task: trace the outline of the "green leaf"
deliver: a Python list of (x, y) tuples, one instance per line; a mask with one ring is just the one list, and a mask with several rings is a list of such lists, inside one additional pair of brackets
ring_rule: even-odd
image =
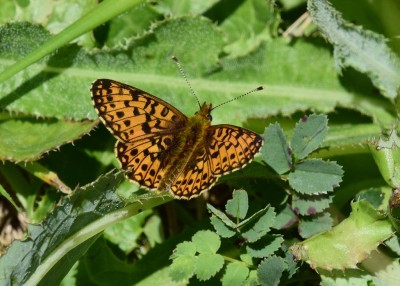
[(290, 227), (295, 223), (297, 222), (298, 218), (296, 214), (293, 211), (290, 206), (286, 205), (286, 207), (280, 212), (276, 216), (274, 225), (272, 227), (276, 229), (285, 229)]
[(222, 220), (215, 216), (210, 217), (210, 221), (214, 228), (220, 237), (227, 238), (233, 237), (236, 233), (236, 232), (226, 225)]
[(380, 138), (377, 142), (369, 141), (368, 146), (375, 161), (379, 169), (379, 170), (387, 184), (393, 188), (400, 188), (400, 139), (398, 136), (397, 131), (393, 127), (388, 138)]
[(249, 274), (248, 278), (243, 285), (248, 286), (254, 286), (259, 285), (258, 275), (256, 270), (251, 270)]
[(219, 2), (218, 0), (207, 0), (195, 2), (187, 1), (163, 0), (165, 1), (152, 2), (154, 9), (160, 13), (167, 15), (182, 16), (190, 14), (198, 15), (202, 14), (206, 12)]
[(283, 131), (278, 123), (274, 123), (276, 124), (271, 124), (265, 129), (264, 134), (264, 146), (262, 150), (262, 155), (265, 162), (269, 165), (279, 174), (285, 173), (291, 169), (292, 163), (291, 149), (290, 148), (283, 133)]
[(172, 265), (171, 263), (169, 275), (174, 281), (178, 281), (187, 280), (193, 276), (195, 272), (193, 265), (196, 265), (198, 262), (198, 257), (192, 256), (180, 256), (173, 260)]
[(300, 218), (302, 219), (299, 221), (299, 225), (298, 227), (300, 236), (304, 238), (307, 238), (312, 236), (318, 233), (329, 230), (333, 224), (333, 220), (328, 212), (320, 214), (313, 216)]
[[(247, 0), (249, 1), (244, 1), (239, 5), (235, 3), (225, 3), (229, 7), (220, 8), (228, 10), (233, 9), (232, 6), (239, 6), (221, 23), (220, 27), (224, 33), (227, 43), (223, 51), (231, 56), (229, 57), (237, 57), (245, 55), (255, 49), (262, 42), (271, 38), (277, 32), (276, 28), (278, 27), (280, 19), (278, 13), (275, 13), (276, 8), (273, 2), (271, 2), (260, 0)], [(221, 1), (220, 5), (224, 5)], [(246, 18), (246, 22), (242, 20)]]
[(304, 158), (319, 147), (324, 139), (327, 133), (328, 128), (327, 123), (328, 123), (328, 119), (326, 115), (316, 115), (315, 114), (308, 116), (304, 116), (298, 124), (297, 122), (291, 142), (291, 147), (296, 159), (302, 159)]
[(260, 263), (257, 270), (258, 274), (259, 281), (261, 285), (268, 285), (275, 286), (279, 285), (280, 280), (282, 276), (282, 273), (285, 271), (286, 267), (284, 262), (282, 258), (274, 256), (265, 259)]
[(312, 17), (314, 22), (321, 30), (326, 38), (333, 44), (336, 63), (338, 67), (346, 67), (350, 66), (363, 73), (366, 73), (371, 79), (374, 84), (382, 93), (386, 97), (393, 99), (397, 96), (397, 89), (400, 84), (400, 63), (399, 59), (390, 49), (386, 43), (386, 39), (380, 35), (364, 29), (344, 20), (338, 12), (332, 8), (328, 1), (324, 0), (308, 0), (308, 9)]
[(221, 244), (221, 242), (219, 236), (215, 233), (211, 231), (207, 230), (205, 231), (199, 231), (195, 234), (194, 234), (192, 238), (192, 242), (196, 245), (196, 251), (202, 254), (208, 253), (212, 253), (210, 254), (216, 253), (219, 248)]
[(308, 159), (303, 161), (295, 166), (295, 171), (289, 174), (288, 179), (290, 186), (297, 192), (310, 195), (317, 194), (332, 192), (334, 188), (339, 186), (339, 184), (342, 180), (343, 171), (341, 167), (335, 162), (326, 162), (320, 159)]
[(292, 201), (292, 209), (298, 214), (306, 216), (315, 215), (316, 213), (320, 213), (324, 210), (328, 208), (334, 197), (329, 195), (324, 194), (320, 195), (308, 196), (297, 194), (293, 194)]
[(254, 243), (248, 244), (246, 246), (246, 250), (249, 255), (255, 258), (261, 258), (266, 257), (271, 255), (280, 248), (280, 247), (283, 242), (283, 238), (280, 236), (274, 236), (266, 235), (268, 236), (263, 236), (261, 239)]
[(246, 216), (248, 209), (248, 196), (246, 191), (242, 190), (235, 190), (233, 193), (233, 197), (232, 199), (227, 201), (226, 206), (226, 213), (230, 215), (238, 220), (240, 219), (244, 219)]
[(195, 273), (197, 277), (200, 281), (204, 281), (209, 279), (214, 276), (217, 272), (221, 270), (224, 265), (224, 260), (222, 256), (218, 254), (208, 253), (201, 253), (198, 257), (197, 255), (197, 260), (195, 264), (191, 264), (190, 267), (195, 269)]
[(217, 209), (210, 204), (207, 204), (207, 208), (212, 214), (214, 216), (219, 219), (229, 228), (236, 228), (236, 224), (230, 220), (230, 218), (223, 212)]
[(35, 285), (39, 283), (46, 285), (57, 285), (73, 265), (87, 250), (96, 239), (99, 233), (111, 224), (136, 214), (140, 211), (168, 201), (168, 198), (156, 196), (152, 198), (148, 196), (141, 200), (124, 207), (125, 203), (115, 194), (115, 190), (123, 178), (121, 173), (110, 172), (93, 183), (78, 189), (70, 196), (64, 198), (40, 225), (28, 225), (29, 237), (23, 241), (15, 241), (4, 255), (0, 259), (0, 284)]
[(249, 269), (245, 264), (237, 262), (232, 262), (234, 263), (229, 263), (227, 266), (224, 274), (221, 281), (223, 286), (224, 285), (229, 286), (231, 285), (233, 286), (237, 285), (238, 286), (243, 285), (244, 282), (247, 278), (249, 274)]
[(265, 234), (269, 232), (271, 227), (273, 226), (276, 214), (273, 208), (267, 206), (267, 207), (259, 211), (254, 214), (249, 218), (241, 222), (238, 226), (241, 230), (241, 234), (244, 239), (249, 242), (254, 242), (262, 238)]
[(9, 117), (5, 120), (0, 121), (0, 146), (0, 160), (24, 161), (37, 159), (44, 153), (59, 147), (60, 145), (71, 142), (81, 137), (92, 129), (98, 123), (90, 121), (75, 122), (51, 119), (35, 119), (30, 117), (12, 118)]
[(357, 263), (361, 262), (369, 255), (371, 251), (375, 250), (380, 243), (393, 235), (393, 232), (390, 221), (372, 208), (370, 204), (364, 201), (360, 201), (352, 204), (352, 212), (349, 217), (329, 231), (321, 233), (291, 247), (290, 250), (298, 260), (306, 261), (313, 268), (320, 268), (329, 270), (336, 269), (355, 268)]
[(193, 242), (185, 241), (183, 242), (178, 244), (171, 257), (173, 259), (183, 256), (195, 256), (196, 252), (196, 246)]
[(140, 245), (140, 241), (138, 244), (138, 240), (143, 234), (143, 227), (146, 219), (152, 214), (152, 210), (146, 210), (138, 214), (123, 221), (116, 223), (109, 227), (104, 230), (104, 236), (107, 240), (116, 245), (123, 251), (127, 254), (131, 253), (132, 251)]

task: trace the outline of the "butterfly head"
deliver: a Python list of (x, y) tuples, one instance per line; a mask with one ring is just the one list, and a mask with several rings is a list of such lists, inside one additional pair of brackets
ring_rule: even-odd
[(201, 106), (199, 111), (195, 113), (195, 116), (199, 116), (209, 121), (210, 123), (212, 120), (211, 112), (212, 108), (212, 104), (207, 104), (205, 101), (202, 106)]

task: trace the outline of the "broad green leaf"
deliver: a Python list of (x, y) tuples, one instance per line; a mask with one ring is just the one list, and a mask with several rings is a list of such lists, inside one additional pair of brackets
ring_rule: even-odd
[(266, 235), (268, 236), (263, 236), (261, 239), (254, 243), (250, 243), (246, 245), (246, 252), (251, 256), (255, 258), (261, 258), (266, 257), (271, 255), (280, 248), (284, 240), (281, 236), (274, 236)]
[(372, 275), (365, 271), (361, 269), (355, 269), (333, 270), (327, 270), (319, 269), (318, 271), (320, 275), (321, 279), (321, 286), (347, 286), (351, 285), (356, 286), (364, 286), (372, 284), (375, 285), (391, 285), (389, 284), (375, 284), (376, 280)]
[(265, 234), (269, 232), (274, 223), (276, 214), (273, 208), (269, 207), (269, 206), (257, 212), (249, 218), (241, 222), (238, 226), (241, 230), (241, 235), (246, 241), (250, 242), (254, 242), (262, 238)]
[[(300, 40), (292, 45), (278, 39), (262, 44), (253, 52), (238, 59), (218, 59), (223, 47), (221, 35), (216, 26), (200, 17), (185, 17), (177, 19), (170, 19), (156, 25), (151, 32), (131, 41), (122, 49), (95, 51), (89, 54), (75, 45), (67, 46), (60, 50), (47, 61), (42, 61), (26, 69), (1, 85), (6, 98), (0, 98), (0, 105), (11, 111), (29, 113), (47, 117), (83, 119), (84, 118), (95, 119), (96, 115), (91, 103), (88, 90), (92, 81), (97, 78), (111, 78), (140, 88), (155, 95), (180, 108), (187, 115), (193, 114), (197, 108), (195, 101), (190, 95), (186, 84), (170, 59), (171, 54), (181, 59), (190, 81), (201, 101), (211, 102), (215, 105), (226, 101), (255, 88), (261, 84), (265, 86), (265, 90), (223, 106), (213, 112), (214, 122), (242, 125), (248, 117), (261, 118), (280, 112), (285, 115), (308, 109), (325, 112), (331, 111), (338, 105), (354, 108), (380, 122), (390, 124), (393, 118), (386, 101), (369, 97), (365, 100), (366, 91), (349, 90), (342, 85), (332, 64), (333, 59), (325, 47), (304, 42)], [(0, 59), (5, 58), (0, 68), (5, 68), (5, 63), (21, 58), (29, 46), (28, 37), (37, 44), (45, 41), (49, 36), (36, 37), (38, 28), (22, 27), (17, 29), (12, 26), (3, 27), (3, 36), (4, 48), (0, 50)], [(12, 53), (7, 49), (13, 43), (19, 48), (11, 49)], [(46, 102), (42, 104), (43, 94), (46, 94)]]
[(98, 122), (88, 121), (76, 122), (52, 119), (38, 119), (30, 117), (10, 118), (0, 121), (0, 160), (23, 161), (29, 161), (37, 159), (44, 153), (59, 147), (63, 144), (71, 142), (79, 138), (90, 131)]
[(224, 260), (222, 256), (218, 254), (206, 253), (200, 253), (198, 257), (197, 255), (197, 260), (194, 265), (192, 263), (191, 268), (195, 268), (195, 273), (197, 277), (200, 281), (204, 281), (209, 279), (214, 276), (217, 272), (221, 270), (224, 265)]
[(386, 39), (381, 35), (364, 29), (344, 20), (338, 12), (334, 10), (328, 1), (324, 0), (308, 0), (308, 9), (312, 17), (314, 22), (321, 30), (326, 38), (333, 44), (336, 64), (340, 69), (349, 66), (368, 75), (374, 84), (382, 93), (386, 97), (393, 99), (397, 96), (397, 90), (400, 84), (400, 60), (390, 49), (386, 43)]
[(233, 263), (229, 263), (227, 266), (224, 274), (221, 281), (223, 286), (224, 285), (229, 286), (233, 286), (237, 285), (238, 286), (243, 285), (244, 282), (247, 278), (249, 273), (249, 269), (244, 263), (234, 262)]
[(312, 195), (317, 194), (332, 192), (334, 188), (339, 186), (339, 184), (342, 180), (343, 172), (342, 168), (337, 163), (333, 162), (327, 162), (320, 159), (307, 159), (296, 165), (295, 166), (295, 171), (290, 173), (288, 177), (289, 183), (294, 190), (299, 193)]
[(196, 245), (196, 251), (202, 254), (207, 253), (216, 253), (219, 248), (221, 244), (221, 242), (219, 236), (215, 233), (211, 231), (207, 230), (205, 231), (199, 231), (195, 234), (194, 234), (192, 238), (192, 242)]
[(233, 193), (233, 198), (227, 201), (226, 206), (226, 212), (234, 218), (236, 218), (236, 220), (243, 219), (246, 217), (248, 209), (248, 196), (246, 191), (242, 190), (235, 190)]
[(86, 251), (95, 240), (100, 232), (104, 230), (109, 225), (138, 213), (138, 212), (166, 202), (165, 198), (161, 197), (147, 198), (124, 207), (125, 203), (115, 194), (115, 190), (123, 178), (121, 173), (110, 172), (93, 183), (74, 191), (73, 195), (64, 198), (40, 225), (28, 225), (29, 238), (23, 241), (15, 241), (4, 255), (0, 259), (0, 284), (12, 284), (11, 282), (21, 285), (34, 285), (41, 283), (48, 285), (57, 285), (72, 266)]
[[(241, 1), (225, 3), (224, 11), (232, 11), (232, 13), (222, 22), (220, 26), (225, 36), (227, 43), (223, 50), (231, 57), (237, 57), (245, 55), (253, 50), (264, 41), (270, 39), (276, 34), (280, 19), (279, 15), (276, 11), (275, 3), (273, 1), (255, 0), (249, 0), (245, 1)], [(219, 4), (224, 5), (223, 0)]]
[(336, 269), (355, 268), (356, 264), (362, 261), (369, 255), (371, 251), (375, 250), (380, 243), (393, 235), (393, 231), (389, 220), (372, 208), (370, 204), (364, 201), (360, 201), (352, 204), (352, 212), (349, 217), (336, 226), (331, 230), (312, 237), (300, 243), (293, 245), (290, 249), (296, 259), (306, 261), (313, 268), (320, 268), (329, 270)]
[(162, 1), (154, 2), (152, 4), (155, 10), (167, 16), (170, 15), (178, 16), (182, 16), (190, 14), (199, 15), (205, 12), (219, 2), (219, 0), (215, 0), (193, 1), (183, 1), (167, 0)]
[(293, 194), (292, 201), (292, 208), (297, 214), (307, 216), (314, 215), (321, 212), (330, 206), (331, 201), (332, 203), (333, 196), (324, 194), (320, 195), (316, 195), (306, 196), (298, 194)]
[(281, 128), (278, 123), (271, 125), (265, 129), (264, 134), (264, 145), (262, 149), (262, 154), (263, 158), (267, 164), (271, 166), (278, 174), (283, 174), (290, 170), (292, 165), (292, 161), (291, 150), (288, 144)]
[(257, 270), (258, 274), (259, 281), (262, 285), (275, 286), (279, 285), (282, 275), (286, 268), (286, 266), (283, 259), (274, 255), (263, 260), (259, 265)]
[(326, 135), (328, 129), (327, 122), (328, 124), (328, 119), (326, 115), (316, 115), (314, 114), (309, 116), (304, 116), (296, 125), (293, 136), (291, 142), (291, 147), (296, 159), (302, 159), (318, 148), (322, 143)]
[(326, 212), (325, 213), (321, 213), (317, 215), (312, 216), (302, 217), (299, 223), (298, 227), (300, 236), (304, 238), (308, 238), (318, 233), (329, 230), (332, 226), (333, 222), (333, 220), (330, 214), (331, 213)]
[(248, 286), (252, 286), (259, 285), (259, 279), (258, 281), (257, 271), (255, 270), (251, 270), (249, 273), (248, 279), (247, 279), (243, 285)]

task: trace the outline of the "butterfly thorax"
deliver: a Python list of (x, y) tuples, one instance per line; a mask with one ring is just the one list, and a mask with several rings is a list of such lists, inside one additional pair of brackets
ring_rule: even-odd
[(166, 167), (165, 175), (162, 179), (157, 189), (160, 191), (164, 191), (169, 190), (176, 181), (180, 174), (186, 169), (196, 165), (195, 158), (198, 158), (200, 154), (205, 152), (207, 141), (207, 133), (211, 123), (211, 119), (210, 112), (212, 108), (211, 104), (204, 103), (196, 114), (188, 118), (187, 124), (182, 129), (179, 136), (178, 136), (174, 145), (172, 155)]

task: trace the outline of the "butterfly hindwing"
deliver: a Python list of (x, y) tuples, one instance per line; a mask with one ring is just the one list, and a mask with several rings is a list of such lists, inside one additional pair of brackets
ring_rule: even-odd
[(210, 126), (208, 133), (208, 146), (207, 151), (213, 175), (222, 175), (244, 167), (246, 165), (251, 162), (260, 149), (263, 143), (262, 137), (252, 131), (236, 126), (223, 124), (225, 125), (218, 125)]

